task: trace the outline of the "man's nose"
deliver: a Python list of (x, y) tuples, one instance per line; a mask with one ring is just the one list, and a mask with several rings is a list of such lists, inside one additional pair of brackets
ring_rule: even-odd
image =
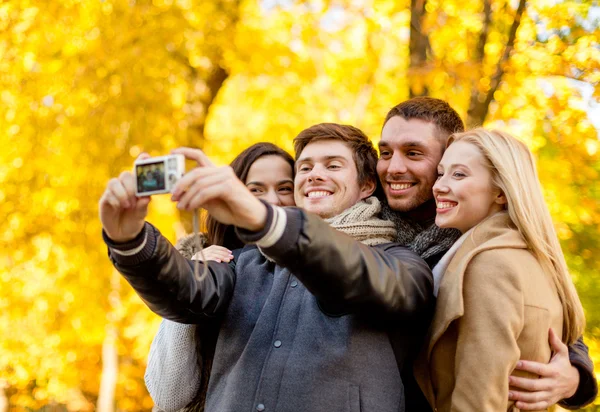
[(408, 171), (407, 164), (406, 160), (402, 154), (397, 152), (392, 155), (387, 171), (388, 174), (406, 174)]
[(307, 177), (309, 182), (319, 181), (323, 181), (324, 179), (324, 171), (325, 171), (324, 167), (323, 167), (319, 165), (315, 165), (311, 170), (308, 175)]

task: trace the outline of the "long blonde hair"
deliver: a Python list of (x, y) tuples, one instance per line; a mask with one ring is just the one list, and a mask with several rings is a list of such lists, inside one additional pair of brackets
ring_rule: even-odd
[(506, 196), (509, 216), (542, 266), (551, 275), (563, 307), (563, 341), (570, 344), (576, 341), (583, 333), (585, 325), (585, 317), (581, 303), (569, 273), (563, 253), (547, 206), (544, 199), (533, 156), (525, 144), (505, 132), (478, 128), (470, 131), (454, 134), (449, 138), (448, 145), (460, 141), (472, 144), (477, 147), (486, 160), (492, 172), (493, 182)]

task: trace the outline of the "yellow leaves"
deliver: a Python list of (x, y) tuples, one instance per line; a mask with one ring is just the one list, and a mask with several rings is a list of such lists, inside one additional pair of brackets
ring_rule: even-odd
[(596, 138), (596, 140), (588, 139), (585, 141), (585, 145), (587, 153), (591, 156), (593, 156), (597, 154), (600, 147), (600, 144)]

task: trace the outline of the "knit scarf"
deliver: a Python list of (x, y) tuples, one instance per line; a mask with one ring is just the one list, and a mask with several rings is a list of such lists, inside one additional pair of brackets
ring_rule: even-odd
[(367, 245), (372, 246), (392, 242), (396, 235), (396, 230), (394, 224), (389, 220), (384, 220), (378, 217), (381, 210), (381, 203), (376, 197), (372, 196), (360, 202), (331, 218), (323, 219), (327, 222), (334, 228), (349, 235), (353, 238)]
[(421, 258), (426, 259), (439, 253), (446, 252), (461, 235), (460, 231), (453, 229), (443, 229), (435, 225), (434, 219), (418, 223), (399, 212), (393, 211), (386, 202), (383, 201), (381, 217), (392, 222), (395, 226), (396, 232), (394, 242), (406, 247), (418, 254)]

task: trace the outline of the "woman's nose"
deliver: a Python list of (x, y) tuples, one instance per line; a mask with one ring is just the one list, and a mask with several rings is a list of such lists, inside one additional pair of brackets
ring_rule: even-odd
[(276, 206), (280, 206), (282, 205), (280, 200), (277, 194), (274, 190), (270, 190), (264, 195), (263, 199), (269, 203)]

